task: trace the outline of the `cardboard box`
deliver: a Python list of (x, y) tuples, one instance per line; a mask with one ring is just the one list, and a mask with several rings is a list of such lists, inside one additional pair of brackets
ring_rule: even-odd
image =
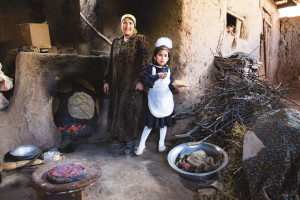
[(41, 48), (51, 48), (51, 46), (49, 30), (48, 24), (30, 23), (25, 23), (23, 24), (19, 24), (19, 40), (20, 46), (35, 46)]

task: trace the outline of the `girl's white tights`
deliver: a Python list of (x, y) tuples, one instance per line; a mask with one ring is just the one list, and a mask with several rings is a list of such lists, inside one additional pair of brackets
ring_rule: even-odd
[[(145, 148), (145, 144), (148, 137), (152, 129), (153, 128), (148, 128), (148, 126), (145, 126), (140, 140), (139, 146), (136, 152), (136, 155), (141, 155), (143, 152)], [(164, 143), (166, 135), (167, 130), (167, 126), (162, 127), (164, 128), (160, 128), (160, 132), (159, 147), (159, 151), (163, 151), (166, 150), (165, 144)]]
[(166, 135), (167, 130), (167, 126), (162, 127), (164, 128), (160, 128), (160, 133), (159, 146), (159, 150), (161, 151), (165, 150), (165, 143), (164, 143)]
[(153, 128), (148, 128), (148, 126), (145, 126), (142, 134), (138, 149), (139, 149), (143, 150), (145, 148), (145, 144), (148, 137), (152, 129)]

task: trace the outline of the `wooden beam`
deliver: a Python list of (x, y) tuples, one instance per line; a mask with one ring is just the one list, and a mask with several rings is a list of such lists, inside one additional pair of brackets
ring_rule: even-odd
[(275, 4), (276, 4), (278, 9), (283, 8), (294, 6), (296, 6), (298, 2), (299, 4), (300, 2), (300, 0), (274, 0)]

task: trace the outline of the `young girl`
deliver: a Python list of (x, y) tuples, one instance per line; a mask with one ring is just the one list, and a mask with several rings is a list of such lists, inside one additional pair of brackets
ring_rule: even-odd
[(170, 58), (170, 50), (172, 47), (172, 41), (168, 38), (159, 38), (155, 44), (155, 48), (152, 59), (152, 63), (147, 66), (144, 70), (142, 74), (143, 82), (144, 86), (149, 86), (148, 100), (148, 104), (147, 108), (145, 112), (145, 126), (140, 141), (139, 146), (135, 152), (136, 155), (141, 155), (146, 148), (145, 144), (146, 140), (150, 133), (153, 128), (160, 128), (160, 136), (158, 150), (160, 153), (166, 150), (164, 142), (166, 136), (167, 128), (172, 126), (172, 114), (174, 107), (173, 95), (171, 91), (175, 90), (175, 88), (179, 88), (181, 86), (173, 86), (173, 77), (172, 73), (168, 67)]

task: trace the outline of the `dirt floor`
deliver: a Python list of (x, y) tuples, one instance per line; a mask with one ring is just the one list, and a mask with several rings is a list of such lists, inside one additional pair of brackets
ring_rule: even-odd
[[(150, 141), (147, 144), (147, 149), (142, 156), (123, 156), (121, 151), (113, 148), (111, 144), (107, 143), (103, 143), (95, 145), (85, 144), (81, 145), (72, 153), (65, 154), (66, 158), (91, 161), (97, 163), (101, 167), (102, 173), (101, 177), (93, 184), (87, 187), (85, 199), (90, 200), (100, 199), (107, 200), (134, 200), (145, 199), (149, 200), (170, 199), (176, 200), (189, 199), (197, 199), (197, 182), (187, 180), (179, 176), (169, 165), (167, 161), (167, 153), (158, 153), (156, 142)], [(35, 190), (31, 187), (30, 180), (31, 175), (38, 166), (29, 168), (19, 169), (2, 173), (2, 182), (0, 185), (0, 200), (31, 200), (36, 199)], [(66, 200), (77, 199), (69, 194), (61, 194), (46, 198), (49, 200)]]

